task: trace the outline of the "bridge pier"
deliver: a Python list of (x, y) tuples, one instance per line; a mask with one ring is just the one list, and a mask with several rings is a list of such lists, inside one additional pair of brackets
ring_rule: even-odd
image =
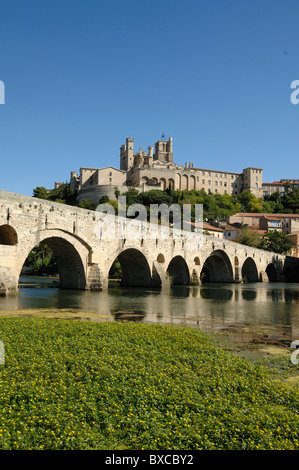
[(108, 288), (108, 278), (104, 280), (100, 266), (96, 263), (90, 263), (88, 266), (87, 279), (86, 286), (86, 290), (96, 291), (100, 291), (105, 290)]
[(0, 297), (5, 296), (11, 295), (15, 295), (18, 291), (18, 286), (8, 285), (3, 284), (5, 283), (0, 282)]
[(265, 271), (261, 271), (260, 274), (260, 276), (259, 281), (262, 282), (269, 282), (269, 279), (267, 273)]
[(195, 268), (193, 268), (190, 279), (190, 284), (193, 285), (201, 285), (200, 274), (200, 270)]
[(16, 294), (18, 290), (18, 280), (16, 279), (14, 270), (7, 268), (0, 267), (0, 296), (4, 296)]
[(18, 289), (18, 279), (16, 275), (16, 258), (17, 260), (16, 251), (16, 247), (7, 245), (0, 245), (0, 295), (3, 296), (9, 295), (17, 293)]
[(154, 261), (153, 264), (151, 285), (154, 287), (169, 288), (170, 286), (170, 282), (169, 275), (168, 277), (158, 261)]

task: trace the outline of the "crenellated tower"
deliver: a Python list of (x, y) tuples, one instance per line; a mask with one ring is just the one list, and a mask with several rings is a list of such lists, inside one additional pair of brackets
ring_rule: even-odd
[(130, 169), (134, 166), (134, 138), (127, 138), (126, 140), (126, 144), (122, 145), (121, 149), (120, 150), (120, 170), (124, 170), (126, 171)]

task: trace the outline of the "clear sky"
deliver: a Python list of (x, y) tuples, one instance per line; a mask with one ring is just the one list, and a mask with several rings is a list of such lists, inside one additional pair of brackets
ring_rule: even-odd
[(178, 163), (192, 162), (199, 167), (240, 172), (248, 166), (263, 167), (265, 182), (288, 178), (299, 178), (299, 106), (291, 103), (291, 82), (299, 79), (299, 0), (105, 0), (0, 0), (0, 79), (5, 85), (5, 104), (0, 104), (0, 156), (1, 160), (0, 189), (31, 195), (36, 186), (54, 187), (54, 181), (68, 182), (71, 170), (78, 171), (81, 166), (94, 167), (114, 166), (119, 169), (119, 151), (127, 136), (135, 138), (134, 148), (146, 150), (164, 135), (173, 138), (174, 161)]

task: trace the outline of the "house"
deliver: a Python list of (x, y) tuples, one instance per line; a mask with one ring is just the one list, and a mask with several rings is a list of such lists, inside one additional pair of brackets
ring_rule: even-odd
[(246, 225), (256, 230), (278, 230), (285, 234), (289, 234), (295, 232), (299, 230), (299, 214), (287, 214), (283, 213), (281, 214), (277, 213), (273, 214), (267, 213), (238, 213), (229, 217), (228, 222), (229, 224), (238, 226), (239, 227)]
[(259, 226), (260, 230), (271, 231), (277, 231), (282, 232), (282, 219), (278, 217), (271, 215), (267, 215), (269, 216), (262, 216), (259, 221)]
[(203, 223), (203, 229), (205, 234), (218, 238), (224, 238), (224, 230), (223, 228), (212, 225), (211, 224)]
[(196, 223), (187, 221), (183, 221), (183, 225), (186, 229), (188, 225), (189, 226), (196, 228), (203, 229), (203, 233), (217, 238), (224, 238), (224, 229), (218, 226), (215, 226), (211, 224), (205, 223), (199, 224), (201, 223)]
[(238, 237), (241, 230), (241, 229), (229, 224), (221, 224), (221, 228), (224, 229), (223, 237), (228, 240), (236, 240)]

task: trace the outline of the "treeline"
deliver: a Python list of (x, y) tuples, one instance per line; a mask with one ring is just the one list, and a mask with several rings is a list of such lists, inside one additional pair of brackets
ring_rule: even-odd
[[(116, 197), (121, 195), (126, 196), (126, 202), (127, 206), (134, 204), (141, 204), (149, 208), (151, 204), (178, 204), (182, 207), (185, 204), (189, 204), (194, 208), (195, 204), (202, 204), (203, 208), (204, 218), (211, 222), (220, 221), (224, 221), (230, 216), (239, 212), (264, 213), (299, 213), (299, 188), (289, 189), (282, 195), (278, 192), (272, 194), (263, 198), (257, 198), (248, 190), (243, 191), (240, 195), (218, 194), (208, 194), (203, 190), (176, 190), (168, 189), (164, 191), (158, 190), (152, 190), (140, 193), (133, 188), (125, 193), (115, 192)], [(77, 194), (77, 190), (71, 190), (69, 183), (63, 183), (56, 189), (49, 191), (42, 187), (38, 187), (33, 190), (33, 196), (40, 198), (93, 210), (101, 203), (107, 203), (112, 204), (117, 214), (117, 200), (110, 200), (107, 196), (103, 196), (99, 201), (91, 202), (83, 200), (79, 203), (76, 202)]]

